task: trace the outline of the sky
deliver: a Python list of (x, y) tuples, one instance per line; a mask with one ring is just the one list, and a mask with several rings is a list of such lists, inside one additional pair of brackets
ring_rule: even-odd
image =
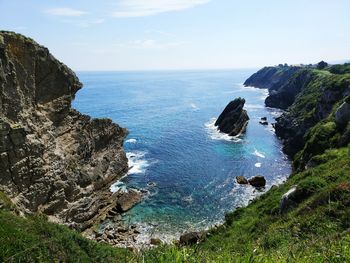
[(350, 0), (98, 0), (0, 0), (0, 29), (14, 31), (30, 37), (48, 48), (54, 56), (75, 70), (147, 70), (194, 69), (255, 68), (282, 63), (294, 64), (305, 63), (316, 63), (321, 60), (336, 61), (350, 59)]

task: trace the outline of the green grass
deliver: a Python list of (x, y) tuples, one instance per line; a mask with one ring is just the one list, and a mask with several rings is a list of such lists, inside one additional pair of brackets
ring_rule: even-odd
[(47, 222), (46, 218), (42, 216), (36, 216), (24, 218), (18, 216), (8, 211), (0, 210), (0, 262), (128, 262), (132, 254), (127, 250), (113, 248), (107, 245), (101, 244), (83, 238), (80, 234), (67, 228), (67, 227)]
[[(334, 112), (344, 100), (350, 100), (350, 96), (335, 102), (330, 113), (326, 118), (319, 120), (315, 116), (317, 106), (323, 94), (329, 91), (343, 91), (350, 83), (350, 74), (332, 74), (330, 69), (318, 70), (310, 69), (310, 81), (297, 97), (295, 103), (289, 108), (289, 113), (299, 125), (308, 125), (304, 138), (306, 143), (299, 153), (294, 156), (294, 167), (303, 167), (307, 163), (312, 163), (307, 170), (297, 169), (285, 183), (272, 189), (253, 201), (246, 208), (239, 208), (225, 216), (225, 224), (209, 231), (207, 238), (198, 245), (180, 247), (173, 245), (164, 245), (160, 247), (136, 253), (87, 240), (78, 233), (65, 227), (48, 222), (45, 216), (36, 216), (20, 217), (16, 208), (5, 194), (0, 191), (0, 262), (147, 262), (151, 263), (164, 262), (276, 262), (350, 262), (350, 145), (338, 149), (340, 138), (346, 133), (350, 133), (350, 124), (344, 127), (338, 127), (334, 120)], [(283, 194), (294, 186), (298, 186), (293, 206), (285, 213), (280, 213), (280, 201)]]

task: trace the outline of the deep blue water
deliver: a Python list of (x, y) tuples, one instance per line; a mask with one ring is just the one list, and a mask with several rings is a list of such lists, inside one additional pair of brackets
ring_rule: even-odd
[[(129, 165), (133, 167), (128, 175), (117, 186), (135, 187), (148, 190), (150, 194), (143, 202), (132, 209), (125, 216), (125, 220), (144, 225), (146, 230), (162, 237), (169, 237), (193, 229), (202, 229), (221, 221), (225, 213), (239, 206), (246, 205), (250, 199), (260, 193), (249, 186), (240, 186), (235, 183), (235, 176), (242, 175), (249, 177), (259, 174), (266, 176), (267, 184), (266, 190), (286, 179), (290, 172), (290, 163), (281, 150), (281, 143), (275, 136), (271, 125), (265, 127), (258, 123), (260, 117), (267, 116), (269, 121), (279, 114), (278, 111), (264, 107), (265, 90), (243, 87), (242, 83), (255, 71), (251, 70), (227, 70), (223, 71), (170, 71), (148, 72), (79, 72), (79, 77), (85, 87), (77, 93), (73, 106), (83, 113), (96, 117), (107, 117), (131, 131), (124, 145), (129, 158)], [(213, 126), (214, 118), (220, 114), (229, 101), (239, 96), (244, 97), (250, 119), (246, 134), (239, 139), (232, 139), (216, 131)]]

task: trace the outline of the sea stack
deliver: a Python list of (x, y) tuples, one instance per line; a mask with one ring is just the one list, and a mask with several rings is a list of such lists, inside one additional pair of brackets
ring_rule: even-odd
[(245, 103), (245, 99), (239, 97), (229, 103), (224, 110), (220, 115), (215, 124), (221, 132), (225, 133), (231, 136), (236, 136), (241, 134), (245, 132), (248, 122), (249, 118), (246, 110), (243, 109)]

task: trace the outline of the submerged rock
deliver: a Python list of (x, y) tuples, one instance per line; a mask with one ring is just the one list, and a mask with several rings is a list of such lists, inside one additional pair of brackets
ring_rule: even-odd
[(249, 184), (255, 187), (264, 187), (266, 184), (266, 179), (262, 176), (258, 175), (253, 177), (248, 180)]
[(245, 103), (245, 99), (241, 98), (237, 98), (229, 103), (224, 110), (220, 115), (215, 124), (219, 129), (220, 131), (230, 135), (231, 136), (236, 136), (241, 134), (245, 132), (249, 119), (247, 111), (243, 109)]
[(248, 180), (243, 176), (237, 176), (236, 179), (237, 183), (240, 184), (248, 184)]
[(262, 121), (264, 120), (258, 122), (262, 125), (268, 125), (268, 122), (266, 121)]

